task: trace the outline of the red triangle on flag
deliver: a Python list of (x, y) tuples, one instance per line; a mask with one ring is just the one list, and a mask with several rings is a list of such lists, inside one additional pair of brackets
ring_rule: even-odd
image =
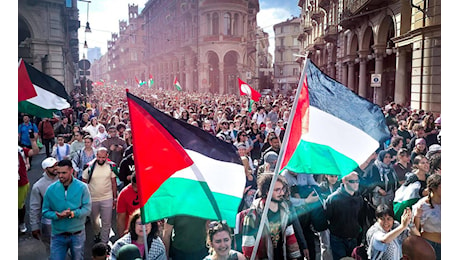
[(23, 60), (21, 57), (19, 64), (18, 75), (18, 102), (20, 102), (34, 97), (38, 95), (37, 94), (34, 87), (32, 82), (31, 81), (28, 73)]
[[(135, 166), (137, 173), (139, 195), (141, 206), (142, 207), (146, 204), (148, 200), (168, 178), (175, 173), (192, 165), (193, 161), (189, 156), (184, 149), (164, 127), (155, 119), (141, 106), (136, 102), (128, 98), (128, 104), (130, 115), (132, 128), (136, 135), (133, 139), (133, 144), (135, 160)], [(151, 149), (154, 147), (162, 147), (162, 149)]]
[(256, 102), (260, 100), (261, 94), (251, 87), (245, 82), (238, 78), (239, 83), (240, 95), (245, 95), (249, 96), (252, 100), (256, 101)]

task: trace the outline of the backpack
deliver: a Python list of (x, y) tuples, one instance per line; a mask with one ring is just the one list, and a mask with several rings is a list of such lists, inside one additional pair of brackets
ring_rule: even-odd
[[(98, 159), (94, 159), (88, 163), (87, 164), (84, 168), (88, 168), (88, 179), (87, 184), (89, 184), (92, 177), (93, 172), (96, 165), (96, 160)], [(107, 163), (109, 163), (111, 169), (115, 174), (117, 177), (118, 179), (118, 168), (115, 163), (109, 160), (107, 160)]]

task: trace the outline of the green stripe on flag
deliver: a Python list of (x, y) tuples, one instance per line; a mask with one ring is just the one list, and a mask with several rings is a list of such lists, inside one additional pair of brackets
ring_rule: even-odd
[(21, 112), (29, 114), (34, 115), (41, 118), (53, 118), (53, 111), (54, 113), (60, 110), (54, 109), (46, 109), (37, 105), (34, 104), (27, 101), (22, 101), (18, 103), (18, 111)]
[(286, 167), (289, 170), (297, 173), (320, 174), (329, 174), (343, 176), (348, 174), (359, 166), (355, 161), (331, 148), (331, 147), (324, 145), (308, 142), (301, 140), (289, 162)]
[[(203, 190), (202, 183), (198, 181), (182, 178), (168, 178), (160, 187), (148, 200), (146, 204), (141, 209), (142, 218), (145, 219), (146, 223), (172, 216), (179, 215), (191, 215), (206, 219), (215, 220), (219, 219), (210, 203), (208, 198)], [(219, 193), (212, 192), (213, 195), (221, 211), (222, 220), (226, 220), (230, 227), (235, 227), (236, 218), (235, 213), (241, 201), (241, 198)], [(178, 196), (178, 192), (183, 193), (183, 196)], [(177, 201), (175, 198), (181, 198)]]

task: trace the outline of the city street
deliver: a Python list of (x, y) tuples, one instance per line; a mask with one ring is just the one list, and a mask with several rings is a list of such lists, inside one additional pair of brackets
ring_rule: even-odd
[[(18, 259), (21, 260), (43, 260), (48, 259), (48, 255), (46, 253), (45, 247), (42, 242), (37, 240), (32, 237), (30, 228), (29, 219), (28, 212), (29, 214), (29, 206), (30, 190), (26, 200), (26, 222), (28, 230), (25, 234), (20, 234), (18, 231)], [(30, 189), (31, 189), (33, 185), (42, 175), (43, 171), (41, 168), (41, 162), (45, 159), (45, 155), (44, 148), (42, 148), (39, 154), (33, 157), (32, 162), (32, 169), (28, 172), (28, 176), (30, 184)], [(91, 248), (93, 245), (93, 239), (94, 235), (91, 227), (91, 223), (87, 221), (86, 226), (86, 237), (87, 237), (85, 245), (85, 259), (91, 260)], [(115, 209), (113, 212), (112, 229), (116, 231), (116, 220)], [(110, 241), (114, 242), (115, 237), (112, 237)], [(70, 260), (70, 257), (66, 258)]]

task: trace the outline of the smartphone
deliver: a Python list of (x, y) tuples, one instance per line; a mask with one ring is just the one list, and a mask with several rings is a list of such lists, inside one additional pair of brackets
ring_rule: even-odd
[(34, 134), (33, 130), (31, 128), (29, 131), (29, 138), (34, 138), (35, 137)]

